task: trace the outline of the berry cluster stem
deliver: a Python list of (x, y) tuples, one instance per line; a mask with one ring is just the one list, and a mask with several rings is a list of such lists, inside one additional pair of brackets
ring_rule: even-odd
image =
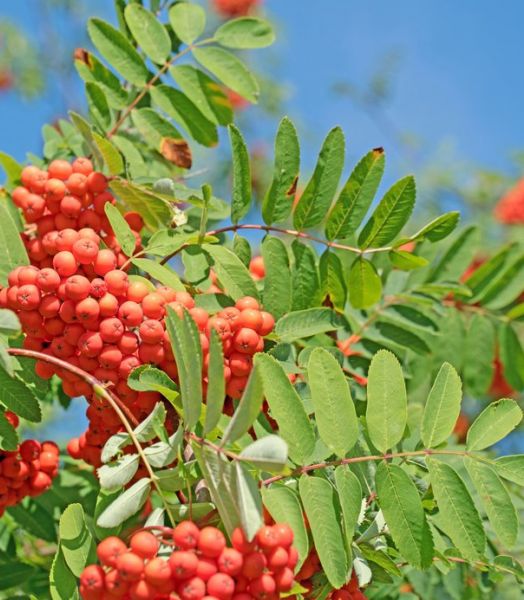
[(167, 514), (174, 525), (175, 521), (169, 505), (158, 483), (158, 480), (149, 462), (128, 418), (126, 415), (127, 410), (120, 400), (113, 396), (100, 381), (85, 371), (58, 358), (39, 352), (25, 349), (13, 348), (9, 348), (8, 353), (12, 355), (32, 358), (46, 362), (67, 370), (81, 378), (87, 383), (92, 386), (95, 394), (107, 401), (116, 413), (135, 447), (138, 454), (145, 467), (152, 482), (164, 505)]

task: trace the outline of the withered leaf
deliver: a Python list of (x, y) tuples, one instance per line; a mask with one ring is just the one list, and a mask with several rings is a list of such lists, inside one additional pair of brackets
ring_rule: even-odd
[(187, 142), (183, 139), (163, 138), (160, 145), (160, 152), (166, 159), (180, 167), (188, 169), (192, 167), (192, 152)]

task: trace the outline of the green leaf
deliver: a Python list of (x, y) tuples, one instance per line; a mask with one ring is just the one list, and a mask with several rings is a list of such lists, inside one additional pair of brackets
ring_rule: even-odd
[(168, 121), (155, 110), (151, 108), (134, 109), (131, 113), (133, 123), (147, 142), (162, 154), (165, 142), (183, 142), (183, 135)]
[(72, 503), (65, 509), (60, 518), (59, 528), (60, 544), (64, 559), (71, 572), (78, 578), (87, 564), (91, 564), (95, 559), (95, 547), (93, 539), (89, 530), (86, 525), (84, 511), (80, 503)]
[(457, 419), (459, 415), (462, 398), (462, 386), (460, 378), (454, 368), (448, 363), (444, 363), (440, 369), (429, 393), (422, 418), (421, 431), (421, 440), (426, 448), (434, 448), (447, 440), (452, 433)]
[(163, 468), (169, 466), (176, 460), (180, 444), (183, 437), (183, 429), (179, 428), (177, 432), (170, 437), (168, 442), (160, 441), (144, 449), (144, 453), (150, 465), (155, 468)]
[(133, 3), (126, 6), (124, 13), (126, 22), (135, 40), (147, 56), (154, 62), (158, 64), (163, 64), (171, 53), (171, 42), (168, 34), (165, 28), (153, 14), (138, 3)]
[(512, 455), (500, 457), (495, 460), (494, 466), (497, 472), (500, 476), (521, 486), (524, 486), (524, 454), (517, 455)]
[(222, 454), (218, 454), (208, 447), (200, 447), (193, 445), (194, 452), (213, 501), (218, 511), (224, 525), (226, 531), (230, 537), (232, 532), (240, 523), (240, 516), (237, 501), (237, 487), (236, 476), (233, 464), (228, 461)]
[(328, 249), (321, 255), (319, 263), (319, 271), (323, 296), (329, 298), (335, 308), (340, 311), (344, 309), (347, 297), (347, 290), (345, 282), (345, 277), (343, 265), (338, 255)]
[(480, 560), (484, 553), (486, 542), (485, 534), (481, 520), (465, 484), (458, 474), (451, 466), (433, 459), (427, 459), (433, 493), (439, 510), (439, 514), (446, 529), (446, 533), (451, 539), (453, 543), (460, 551), (466, 560)]
[(226, 125), (232, 122), (233, 118), (233, 111), (229, 100), (222, 88), (218, 83), (202, 71), (190, 65), (179, 65), (170, 68), (170, 74), (186, 95), (191, 98), (197, 107), (208, 120), (218, 125)]
[(149, 414), (134, 430), (135, 435), (139, 442), (147, 442), (157, 437), (159, 431), (162, 427), (166, 419), (167, 414), (165, 406), (162, 402), (157, 402), (153, 409)]
[(241, 399), (235, 412), (228, 426), (223, 435), (221, 445), (234, 442), (247, 432), (257, 417), (260, 412), (264, 395), (262, 383), (258, 368), (253, 368), (250, 375)]
[(307, 557), (309, 552), (309, 539), (305, 525), (299, 498), (297, 493), (288, 486), (274, 484), (267, 488), (262, 486), (262, 496), (264, 505), (276, 522), (285, 522), (291, 527), (294, 533), (294, 540), (293, 544), (297, 550), (299, 555), (299, 564), (300, 566)]
[(188, 131), (195, 141), (205, 146), (213, 146), (217, 144), (218, 140), (218, 136), (216, 126), (204, 116), (190, 98), (178, 89), (162, 84), (152, 88), (150, 93), (153, 101), (158, 107), (184, 127)]
[(135, 258), (130, 261), (137, 267), (148, 274), (163, 285), (167, 286), (176, 291), (185, 291), (185, 287), (176, 273), (172, 269), (153, 260), (140, 258)]
[(228, 128), (232, 152), (232, 162), (233, 174), (232, 193), (231, 220), (235, 224), (248, 213), (251, 203), (251, 181), (250, 160), (247, 147), (242, 135), (238, 128), (230, 124)]
[(475, 250), (478, 243), (479, 231), (475, 226), (471, 226), (464, 229), (456, 236), (451, 244), (437, 261), (428, 278), (428, 281), (454, 281), (459, 279), (471, 261), (471, 257), (475, 254)]
[(151, 489), (151, 481), (147, 478), (142, 478), (127, 489), (101, 513), (97, 520), (97, 526), (105, 528), (111, 528), (119, 525), (138, 512), (142, 508), (149, 497)]
[(499, 349), (499, 354), (503, 367), (504, 377), (513, 389), (520, 390), (524, 388), (524, 350), (517, 334), (512, 324), (508, 323), (502, 323), (498, 329)]
[(5, 415), (4, 411), (0, 411), (0, 449), (4, 450), (9, 452), (16, 451), (18, 446), (19, 440), (18, 434), (16, 430), (7, 419)]
[(192, 44), (204, 31), (206, 23), (206, 13), (202, 7), (194, 4), (183, 2), (179, 2), (170, 8), (169, 13), (169, 20), (174, 32), (181, 41), (188, 45)]
[(401, 366), (394, 354), (386, 350), (380, 350), (372, 359), (368, 374), (366, 421), (369, 435), (374, 446), (380, 451), (384, 453), (393, 447), (402, 439), (407, 421), (407, 398), (405, 384)]
[[(79, 596), (78, 591), (78, 584), (77, 579), (70, 570), (67, 565), (61, 548), (59, 548), (53, 560), (49, 577), (49, 588), (51, 600), (78, 600)], [(31, 578), (31, 574), (26, 572), (25, 581)], [(13, 571), (9, 569), (11, 573), (16, 571), (16, 569)]]
[(126, 256), (131, 257), (135, 249), (136, 241), (135, 237), (129, 225), (120, 212), (114, 205), (108, 202), (104, 205), (105, 213), (110, 223), (118, 243)]
[(456, 227), (460, 218), (460, 213), (457, 211), (452, 211), (439, 216), (423, 227), (415, 234), (409, 237), (409, 241), (422, 241), (426, 239), (432, 243), (443, 239), (449, 235)]
[(88, 148), (93, 154), (95, 159), (95, 163), (102, 166), (104, 164), (104, 160), (97, 145), (94, 140), (93, 135), (93, 131), (90, 123), (81, 116), (73, 111), (69, 111), (70, 118), (74, 126), (80, 134)]
[(118, 175), (124, 171), (124, 163), (121, 155), (117, 148), (113, 144), (112, 142), (93, 131), (92, 133), (93, 141), (98, 149), (104, 163), (110, 175)]
[(372, 263), (362, 257), (358, 257), (352, 264), (349, 275), (349, 299), (352, 306), (359, 309), (368, 308), (380, 300), (382, 291), (382, 284), (381, 279)]
[(335, 468), (335, 482), (342, 511), (343, 529), (346, 541), (346, 547), (350, 557), (351, 545), (362, 508), (362, 488), (358, 478), (350, 469), (348, 465), (341, 465)]
[(265, 273), (263, 295), (263, 304), (266, 310), (270, 312), (277, 319), (291, 311), (292, 302), (292, 296), (291, 273), (289, 263), (289, 258), (286, 245), (278, 238), (269, 235), (264, 238), (261, 247), (261, 251), (264, 262), (265, 269)]
[(263, 200), (262, 213), (265, 222), (269, 225), (283, 221), (289, 216), (295, 197), (300, 165), (300, 149), (298, 136), (294, 125), (288, 117), (284, 117), (279, 125), (275, 140), (275, 161), (272, 182)]
[(409, 563), (418, 568), (426, 568), (431, 564), (433, 556), (433, 543), (418, 490), (408, 474), (399, 466), (381, 462), (377, 469), (375, 478), (379, 505), (383, 513), (390, 532), (397, 547), (402, 555)]
[(416, 194), (415, 179), (411, 176), (407, 176), (395, 183), (386, 193), (362, 230), (359, 236), (358, 242), (361, 248), (379, 247), (389, 243), (398, 235), (410, 217), (414, 207)]
[(343, 373), (337, 360), (324, 348), (317, 348), (312, 351), (309, 359), (307, 371), (311, 397), (315, 412), (316, 423), (321, 438), (328, 448), (340, 457), (344, 457), (357, 442), (359, 431), (357, 416), (347, 380)]
[(286, 442), (278, 436), (271, 434), (257, 440), (242, 450), (239, 456), (243, 459), (248, 461), (259, 469), (264, 471), (273, 472), (281, 472), (286, 467), (288, 448)]
[(96, 56), (82, 48), (80, 57), (75, 59), (75, 68), (82, 79), (86, 82), (93, 82), (100, 86), (104, 92), (108, 102), (111, 107), (117, 109), (122, 109), (127, 105), (128, 94), (121, 85), (119, 80)]
[(138, 470), (139, 464), (139, 457), (136, 453), (119, 458), (116, 462), (104, 465), (97, 470), (97, 475), (102, 489), (114, 490), (121, 488), (132, 480)]
[(524, 276), (524, 253), (514, 260), (504, 269), (500, 273), (486, 289), (481, 298), (482, 304), (487, 306), (490, 310), (498, 310), (505, 307), (519, 298), (522, 292), (522, 280)]
[(103, 130), (110, 129), (112, 118), (108, 102), (101, 87), (94, 82), (87, 82), (85, 88), (89, 110), (95, 121)]
[(170, 401), (177, 410), (181, 409), (178, 399), (178, 389), (176, 385), (165, 372), (146, 364), (134, 369), (128, 378), (127, 384), (136, 391), (157, 391)]
[(149, 78), (148, 70), (144, 62), (136, 50), (123, 34), (107, 23), (100, 19), (93, 18), (88, 21), (88, 33), (94, 45), (100, 53), (115, 70), (132, 84), (136, 86), (141, 87), (145, 85)]
[(5, 200), (0, 202), (0, 284), (4, 286), (7, 285), (7, 276), (15, 267), (29, 264), (29, 260), (16, 225), (9, 211)]
[(251, 248), (250, 244), (246, 238), (241, 236), (236, 232), (233, 239), (233, 249), (234, 253), (238, 256), (244, 265), (249, 268), (250, 262), (252, 257)]
[(56, 523), (52, 515), (42, 506), (36, 501), (27, 499), (20, 503), (8, 508), (8, 514), (15, 520), (18, 526), (30, 534), (48, 542), (56, 543), (57, 539)]
[(163, 228), (172, 221), (173, 214), (172, 209), (168, 203), (157, 196), (152, 192), (123, 180), (113, 180), (110, 185), (111, 190), (122, 202), (130, 210), (139, 212), (143, 218), (147, 227), (153, 230)]
[(293, 220), (294, 226), (299, 231), (316, 226), (323, 220), (327, 213), (337, 188), (344, 164), (345, 144), (344, 134), (339, 126), (329, 132), (322, 146), (314, 172), (295, 207)]
[[(0, 590), (6, 590), (17, 586), (21, 586), (33, 577), (37, 571), (37, 567), (18, 560), (16, 561), (3, 562), (1, 566), (2, 568), (2, 577), (0, 580)], [(7, 598), (16, 598), (16, 596), (8, 595)]]
[(223, 346), (216, 330), (212, 329), (210, 338), (209, 357), (207, 372), (208, 382), (206, 400), (206, 411), (204, 433), (206, 434), (213, 430), (217, 425), (221, 417), (225, 396), (225, 388), (224, 369)]
[(255, 354), (254, 363), (259, 372), (262, 382), (264, 394), (269, 406), (271, 415), (277, 422), (280, 434), (289, 446), (289, 454), (292, 460), (301, 464), (310, 456), (313, 451), (315, 443), (315, 438), (312, 426), (300, 397), (289, 380), (282, 366), (270, 354)]
[(4, 152), (0, 152), (0, 165), (4, 171), (6, 176), (5, 187), (10, 190), (17, 182), (19, 182), (22, 170), (23, 167), (12, 157), (8, 154)]
[(468, 430), (466, 447), (470, 451), (478, 451), (490, 447), (508, 435), (522, 421), (522, 411), (517, 403), (511, 399), (504, 398), (495, 402), (490, 403), (477, 417)]
[(331, 585), (337, 589), (343, 586), (346, 582), (346, 578), (349, 572), (348, 558), (344, 549), (344, 543), (335, 505), (336, 500), (334, 487), (327, 481), (319, 477), (311, 477), (304, 475), (299, 480), (300, 494), (311, 529), (315, 547), (323, 569)]
[(199, 420), (202, 408), (202, 384), (201, 380), (202, 366), (202, 350), (198, 330), (194, 321), (186, 310), (183, 318), (179, 318), (173, 308), (167, 306), (166, 326), (173, 349), (178, 370), (183, 410), (184, 421), (188, 429), (192, 429)]
[(303, 310), (320, 304), (320, 294), (321, 294), (319, 273), (316, 263), (316, 256), (313, 250), (308, 246), (295, 239), (292, 244), (292, 249), (294, 257), (294, 262), (292, 274), (293, 304), (293, 310)]
[(331, 309), (327, 308), (313, 308), (305, 310), (292, 312), (281, 317), (278, 321), (275, 327), (275, 332), (281, 340), (289, 342), (326, 332), (335, 330), (345, 325), (345, 320), (343, 316), (339, 315)]
[(394, 343), (416, 352), (426, 354), (430, 353), (431, 349), (423, 339), (403, 326), (398, 326), (394, 324), (380, 320), (375, 325), (376, 330), (380, 333), (381, 337), (394, 342)]
[(0, 368), (0, 401), (7, 409), (12, 411), (19, 416), (32, 422), (40, 422), (42, 418), (39, 402), (33, 391), (21, 380), (17, 378), (10, 378), (3, 368)]
[(400, 250), (393, 250), (388, 253), (388, 256), (393, 266), (399, 269), (408, 271), (426, 266), (429, 262), (426, 258), (416, 255), (411, 252)]
[(244, 63), (232, 53), (221, 48), (215, 47), (208, 47), (204, 48), (194, 48), (192, 52), (195, 59), (206, 69), (219, 79), (222, 83), (252, 103), (257, 103), (259, 92), (259, 87), (255, 78)]
[(248, 270), (236, 255), (224, 246), (207, 244), (203, 244), (203, 248), (211, 257), (213, 261), (213, 267), (219, 280), (227, 293), (235, 300), (245, 296), (250, 296), (258, 298), (258, 293), (254, 282), (250, 275)]
[(479, 495), (490, 522), (494, 530), (504, 547), (512, 547), (516, 543), (519, 526), (519, 519), (510, 495), (494, 469), (490, 466), (465, 456), (464, 462), (468, 472)]
[(363, 157), (354, 169), (332, 208), (326, 223), (325, 235), (329, 240), (344, 239), (352, 235), (361, 223), (373, 200), (383, 175), (385, 163), (385, 157), (383, 148), (376, 148)]
[[(494, 372), (493, 363), (495, 352), (495, 330), (493, 325), (488, 318), (480, 314), (475, 314), (472, 318), (466, 333), (466, 338), (464, 341), (464, 347), (465, 363), (463, 373), (464, 382), (467, 390), (477, 397), (483, 395), (488, 389), (492, 381)], [(478, 352), (481, 347), (482, 352)]]
[(241, 525), (248, 539), (253, 539), (260, 528), (263, 524), (262, 511), (262, 501), (258, 483), (249, 472), (238, 460), (235, 465), (235, 473), (237, 493), (237, 499)]
[(16, 314), (12, 310), (6, 309), (0, 309), (0, 333), (7, 336), (12, 336), (20, 332), (21, 327), (20, 322)]
[(214, 40), (223, 46), (236, 49), (250, 49), (267, 47), (273, 43), (275, 39), (275, 35), (271, 23), (264, 19), (252, 17), (243, 17), (227, 21), (217, 29), (214, 35)]

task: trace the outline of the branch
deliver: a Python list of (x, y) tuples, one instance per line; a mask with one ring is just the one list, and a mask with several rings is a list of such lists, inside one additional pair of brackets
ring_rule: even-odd
[[(93, 388), (93, 392), (98, 396), (106, 400), (116, 413), (135, 447), (137, 452), (147, 471), (152, 482), (164, 505), (166, 511), (172, 523), (176, 523), (168, 503), (159, 484), (156, 476), (148, 461), (143, 449), (126, 415), (127, 409), (120, 400), (113, 396), (99, 380), (85, 371), (58, 358), (42, 353), (30, 350), (14, 348), (9, 348), (8, 353), (15, 356), (20, 356), (37, 359), (62, 368), (76, 375), (81, 378)], [(136, 423), (136, 418), (132, 418)]]

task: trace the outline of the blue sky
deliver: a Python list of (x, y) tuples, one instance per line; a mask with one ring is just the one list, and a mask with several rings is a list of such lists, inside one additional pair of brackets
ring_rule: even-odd
[[(348, 81), (362, 86), (388, 53), (395, 52), (400, 56), (393, 79), (392, 98), (384, 114), (398, 131), (416, 134), (424, 143), (419, 159), (430, 156), (443, 139), (452, 140), (461, 159), (493, 168), (508, 168), (508, 152), (524, 146), (522, 136), (524, 129), (524, 82), (520, 69), (524, 4), (518, 0), (506, 0), (503, 10), (490, 0), (440, 1), (431, 3), (409, 0), (394, 3), (386, 0), (364, 2), (352, 0), (266, 0), (267, 12), (278, 22), (279, 38), (271, 56), (276, 60), (274, 76), (289, 85), (290, 93), (284, 109), (307, 131), (304, 148), (310, 162), (325, 132), (335, 124), (342, 124), (348, 136), (350, 158), (356, 158), (372, 147), (384, 144), (394, 165), (406, 158), (390, 135), (347, 98), (332, 93), (333, 83)], [(62, 109), (50, 81), (48, 94), (39, 102), (28, 104), (12, 94), (0, 94), (1, 148), (21, 159), (27, 149), (37, 153), (40, 146), (40, 126)], [(0, 17), (15, 20), (32, 35), (38, 35), (39, 0), (2, 3)], [(112, 18), (112, 1), (89, 0), (89, 13)], [(85, 45), (85, 39), (72, 40), (70, 31), (63, 24), (59, 33), (73, 45)], [(271, 139), (273, 125), (260, 131), (261, 138)], [(416, 172), (417, 160), (408, 166)]]

